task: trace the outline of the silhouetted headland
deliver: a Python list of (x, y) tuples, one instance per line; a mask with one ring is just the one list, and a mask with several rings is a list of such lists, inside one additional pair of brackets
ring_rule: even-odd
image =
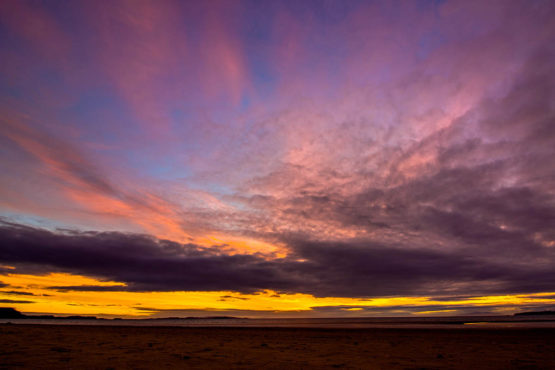
[(21, 313), (13, 308), (5, 307), (0, 307), (0, 318), (5, 319), (19, 319), (26, 318), (26, 316)]
[(26, 315), (20, 312), (13, 308), (7, 307), (0, 307), (0, 319), (58, 319), (81, 320), (99, 320), (99, 318), (92, 316), (81, 316), (77, 315), (67, 316), (42, 315)]
[[(51, 319), (56, 320), (123, 320), (120, 318), (107, 319), (105, 318), (100, 318), (93, 316), (83, 316), (77, 315), (65, 316), (43, 315), (26, 315), (10, 307), (0, 307), (0, 319), (32, 319), (47, 320)], [(217, 316), (195, 317), (175, 317), (153, 318), (140, 319), (143, 320), (215, 320), (238, 319), (238, 317), (226, 316)]]
[(555, 311), (545, 310), (547, 311), (536, 311), (517, 313), (513, 315), (516, 316), (537, 316), (542, 315), (540, 316), (549, 315), (555, 315)]

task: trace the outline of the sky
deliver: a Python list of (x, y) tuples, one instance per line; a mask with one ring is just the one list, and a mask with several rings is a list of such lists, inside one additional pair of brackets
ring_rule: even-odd
[(108, 317), (146, 317), (228, 315), (246, 317), (327, 317), (502, 314), (555, 308), (555, 2), (547, 0), (420, 1), (168, 1), (41, 1), (5, 0), (0, 2), (0, 305), (31, 313), (78, 314)]

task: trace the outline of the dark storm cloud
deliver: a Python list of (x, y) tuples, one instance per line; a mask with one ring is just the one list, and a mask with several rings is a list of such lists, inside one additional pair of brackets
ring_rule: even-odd
[(58, 290), (108, 291), (128, 290), (133, 291), (228, 290), (246, 293), (269, 289), (281, 292), (300, 292), (323, 296), (355, 296), (410, 295), (458, 293), (479, 294), (522, 291), (526, 292), (547, 291), (555, 288), (555, 280), (550, 263), (527, 265), (506, 265), (479, 258), (458, 254), (419, 249), (410, 250), (363, 241), (347, 243), (334, 243), (311, 241), (298, 238), (288, 240), (295, 252), (291, 257), (267, 261), (257, 255), (218, 255), (211, 249), (204, 250), (193, 245), (184, 245), (140, 235), (113, 233), (73, 232), (53, 232), (4, 222), (0, 228), (0, 259), (17, 267), (16, 272), (42, 273), (64, 271), (127, 283), (127, 287), (63, 286), (51, 287)]
[(455, 251), (441, 252), (429, 249), (407, 249), (407, 246), (381, 245), (365, 241), (354, 243), (327, 243), (301, 241), (293, 244), (301, 257), (311, 262), (304, 268), (309, 272), (310, 284), (304, 288), (316, 295), (343, 296), (361, 296), (360, 292), (371, 291), (370, 295), (394, 295), (398, 294), (421, 295), (433, 294), (438, 295), (449, 293), (478, 294), (527, 291), (531, 292), (552, 290), (555, 286), (555, 278), (552, 269), (553, 254), (545, 254), (545, 261), (533, 265), (516, 261), (512, 265), (480, 253), (478, 249), (470, 251)]
[[(268, 262), (256, 256), (244, 255), (229, 256), (216, 254), (212, 249), (204, 250), (191, 245), (183, 245), (142, 235), (115, 233), (74, 232), (56, 233), (25, 226), (4, 223), (0, 229), (0, 238), (3, 242), (0, 253), (0, 261), (11, 261), (18, 266), (18, 271), (24, 270), (36, 273), (54, 271), (70, 271), (128, 283), (130, 290), (227, 290), (250, 291), (270, 288), (285, 289), (292, 287), (292, 282), (277, 267), (280, 264)], [(57, 287), (62, 290), (69, 287)], [(107, 289), (103, 287), (97, 290)]]

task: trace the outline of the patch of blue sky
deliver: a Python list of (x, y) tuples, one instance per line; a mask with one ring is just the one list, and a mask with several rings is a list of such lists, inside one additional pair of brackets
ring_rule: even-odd
[(76, 224), (69, 224), (66, 222), (58, 222), (54, 220), (45, 218), (39, 216), (33, 215), (17, 212), (12, 212), (5, 210), (0, 210), (0, 221), (11, 222), (30, 226), (44, 229), (54, 231), (58, 229), (62, 229), (70, 227), (72, 228), (76, 228), (79, 226)]
[(108, 89), (97, 88), (88, 90), (80, 95), (78, 99), (70, 106), (66, 109), (60, 112), (59, 119), (65, 121), (72, 125), (78, 125), (80, 128), (81, 139), (87, 142), (95, 142), (102, 143), (109, 147), (112, 143), (113, 145), (120, 143), (134, 134), (136, 123), (131, 119), (131, 115), (125, 105), (118, 96)]

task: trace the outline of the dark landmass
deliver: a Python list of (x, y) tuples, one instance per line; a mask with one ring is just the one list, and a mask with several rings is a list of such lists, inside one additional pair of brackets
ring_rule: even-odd
[(531, 312), (527, 312), (517, 313), (513, 315), (515, 316), (526, 316), (551, 315), (555, 315), (555, 311), (533, 311)]
[(69, 316), (40, 315), (25, 315), (18, 311), (13, 308), (7, 307), (0, 307), (0, 319), (40, 319), (44, 320), (45, 319), (58, 319), (81, 320), (100, 320), (99, 318), (92, 316), (79, 316), (75, 315)]
[(6, 307), (0, 307), (0, 318), (17, 319), (25, 318), (27, 317), (18, 311), (12, 308)]
[[(393, 325), (408, 324), (428, 324), (459, 325), (488, 322), (491, 323), (514, 322), (545, 321), (555, 321), (553, 318), (549, 318), (544, 316), (555, 316), (555, 311), (545, 310), (547, 311), (536, 311), (517, 313), (512, 316), (475, 316), (429, 317), (397, 317), (393, 318), (381, 317), (368, 317), (354, 318), (346, 319), (354, 322), (359, 321), (366, 324), (389, 324)], [(183, 321), (204, 320), (230, 320), (235, 319), (248, 320), (248, 318), (235, 317), (231, 316), (200, 316), (178, 317), (142, 318), (122, 319), (124, 318), (100, 318), (93, 316), (86, 316), (76, 315), (66, 316), (44, 315), (27, 315), (22, 313), (11, 307), (0, 307), (0, 319), (22, 319), (45, 320), (77, 320), (100, 321), (133, 321), (158, 322), (168, 320), (179, 320)], [(315, 320), (332, 320), (335, 318), (321, 319), (315, 318)], [(302, 327), (304, 319), (299, 319)], [(294, 326), (294, 319), (290, 326)]]
[[(28, 319), (51, 320), (109, 320), (111, 319), (100, 318), (93, 316), (83, 316), (77, 315), (65, 316), (43, 315), (25, 315), (11, 307), (0, 307), (0, 319)], [(179, 317), (154, 318), (138, 319), (139, 320), (212, 320), (238, 319), (237, 317), (227, 316), (208, 316), (206, 317), (187, 317), (183, 318)], [(124, 320), (121, 318), (114, 318), (113, 320)]]
[(235, 317), (231, 316), (204, 316), (200, 317), (190, 316), (188, 317), (170, 317), (156, 318), (140, 319), (143, 320), (217, 320), (236, 319), (246, 319), (244, 318)]

